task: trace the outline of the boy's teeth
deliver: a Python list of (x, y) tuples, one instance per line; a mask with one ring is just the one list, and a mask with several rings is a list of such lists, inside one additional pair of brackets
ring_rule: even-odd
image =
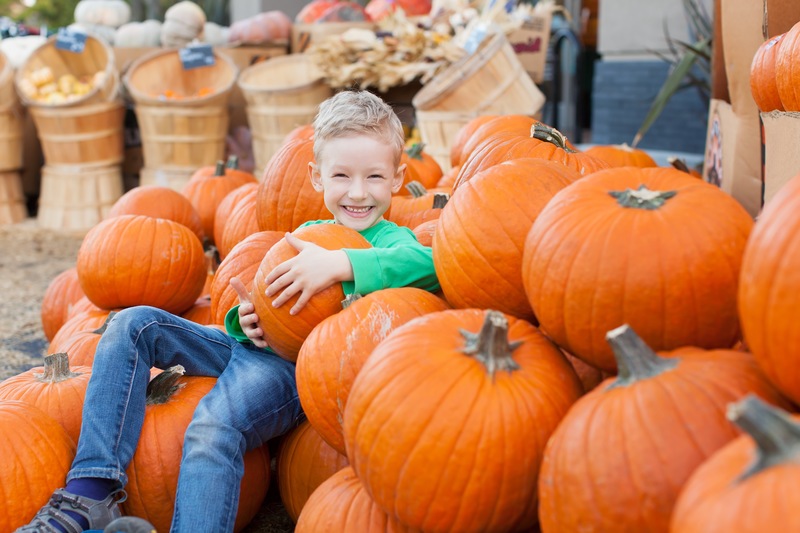
[(362, 207), (358, 208), (354, 207), (346, 207), (346, 209), (355, 212), (365, 212), (369, 210), (371, 208), (369, 207)]

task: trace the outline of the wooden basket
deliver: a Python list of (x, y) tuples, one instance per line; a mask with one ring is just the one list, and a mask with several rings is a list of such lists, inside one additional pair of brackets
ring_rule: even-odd
[(19, 169), (23, 166), (23, 142), (24, 112), (17, 98), (13, 81), (14, 69), (4, 54), (0, 51), (0, 172)]
[(29, 108), (34, 121), (47, 165), (65, 165), (104, 166), (121, 163), (124, 157), (124, 136), (123, 132), (125, 108), (120, 101), (107, 102), (68, 107), (34, 106)]
[(25, 197), (23, 192), (21, 176), (18, 172), (6, 172), (0, 171), (0, 225), (5, 225), (18, 223), (27, 218), (27, 209), (25, 203)]
[(139, 181), (139, 186), (150, 185), (156, 185), (170, 188), (179, 192), (181, 192), (186, 184), (194, 173), (199, 168), (193, 167), (171, 167), (163, 166), (158, 168), (143, 167), (140, 172)]
[[(101, 39), (88, 35), (83, 52), (77, 53), (56, 48), (56, 35), (49, 38), (44, 44), (34, 50), (17, 71), (15, 78), (18, 95), (26, 106), (35, 106), (56, 107), (61, 108), (116, 100), (119, 95), (119, 74), (115, 67), (113, 49)], [(56, 79), (65, 74), (71, 74), (78, 78), (94, 76), (98, 72), (105, 72), (103, 82), (81, 97), (63, 103), (49, 104), (28, 98), (21, 86), (32, 72), (43, 67), (49, 67)]]
[(272, 58), (244, 69), (239, 78), (238, 83), (247, 104), (246, 110), (253, 140), (256, 174), (260, 176), (269, 160), (280, 147), (286, 135), (298, 126), (309, 124), (313, 121), (320, 103), (332, 95), (333, 91), (324, 81), (322, 72), (303, 53)]
[(517, 114), (533, 116), (539, 112), (544, 104), (545, 98), (525, 70), (504, 35), (499, 33), (487, 37), (475, 53), (463, 58), (446, 69), (425, 85), (414, 97), (412, 101), (422, 141), (426, 143), (426, 149), (446, 171), (450, 168), (449, 153), (452, 142), (459, 129), (474, 117), (487, 114)]
[(44, 165), (41, 170), (41, 190), (37, 218), (39, 226), (50, 229), (83, 232), (87, 231), (104, 219), (112, 206), (123, 195), (123, 187), (121, 169), (119, 165), (113, 165), (101, 167), (65, 166)]

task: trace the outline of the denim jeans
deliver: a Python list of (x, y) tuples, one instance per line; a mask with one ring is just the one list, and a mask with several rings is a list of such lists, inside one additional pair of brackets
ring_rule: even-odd
[(296, 388), (294, 364), (250, 344), (241, 344), (220, 330), (199, 325), (156, 308), (142, 306), (123, 310), (113, 317), (98, 346), (85, 400), (81, 433), (76, 456), (67, 478), (96, 477), (117, 480), (123, 485), (128, 481), (125, 471), (136, 449), (144, 418), (146, 390), (151, 367), (165, 368), (181, 364), (189, 375), (218, 377), (216, 384), (200, 402), (186, 431), (172, 529), (176, 532), (232, 532), (237, 511), (244, 453), (289, 430), (302, 420), (303, 416)]

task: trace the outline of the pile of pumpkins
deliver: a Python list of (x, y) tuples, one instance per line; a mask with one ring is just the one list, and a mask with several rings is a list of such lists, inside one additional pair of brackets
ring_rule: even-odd
[[(800, 530), (796, 491), (800, 426), (792, 414), (800, 400), (800, 331), (796, 326), (800, 233), (800, 176), (785, 186), (755, 221), (730, 195), (684, 171), (656, 165), (643, 151), (623, 146), (599, 146), (579, 152), (555, 130), (522, 115), (491, 115), (470, 120), (452, 142), (451, 169), (445, 175), (420, 145), (405, 152), (407, 188), (394, 198), (387, 218), (410, 228), (431, 250), (442, 290), (435, 294), (408, 286), (345, 299), (339, 286), (319, 293), (299, 315), (288, 315), (292, 302), (275, 310), (263, 295), (264, 278), (273, 266), (297, 253), (283, 238), (286, 231), (330, 249), (368, 246), (359, 233), (328, 223), (295, 230), (303, 221), (331, 217), (306, 175), (314, 150), (310, 125), (292, 131), (259, 178), (223, 164), (198, 170), (181, 192), (150, 185), (126, 192), (105, 220), (87, 232), (74, 267), (55, 277), (44, 297), (41, 323), (51, 343), (44, 367), (0, 382), (0, 425), (16, 424), (2, 445), (0, 477), (13, 469), (32, 482), (25, 501), (11, 501), (0, 513), (0, 525), (23, 523), (63, 481), (74, 451), (80, 408), (96, 345), (112, 312), (132, 305), (154, 305), (211, 327), (220, 327), (226, 311), (239, 300), (228, 282), (235, 275), (249, 286), (270, 347), (295, 364), (299, 396), (308, 420), (281, 439), (277, 452), (277, 481), (283, 503), (298, 532), (341, 531), (598, 531), (722, 532)], [(166, 532), (172, 508), (182, 434), (208, 378), (184, 376), (179, 368), (153, 372), (151, 388), (166, 391), (148, 406), (143, 437), (130, 468), (158, 464), (161, 488), (130, 486), (124, 512), (142, 516)], [(268, 450), (250, 451), (236, 530), (251, 520), (269, 484)], [(162, 408), (172, 416), (171, 433), (148, 434)], [(14, 397), (23, 382), (38, 392)]]

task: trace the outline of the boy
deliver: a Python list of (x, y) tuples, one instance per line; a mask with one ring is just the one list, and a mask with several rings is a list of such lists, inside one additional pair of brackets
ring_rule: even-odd
[[(200, 401), (185, 436), (172, 530), (191, 533), (232, 531), (237, 511), (244, 453), (291, 429), (303, 419), (294, 377), (294, 365), (268, 350), (254, 307), (242, 283), (232, 279), (241, 301), (226, 317), (226, 332), (198, 325), (158, 309), (142, 306), (123, 310), (114, 317), (99, 344), (86, 397), (78, 450), (64, 489), (58, 490), (28, 526), (17, 531), (76, 532), (103, 528), (119, 515), (118, 504), (124, 497), (125, 470), (136, 449), (144, 415), (146, 390), (151, 366), (166, 368), (181, 363), (189, 375), (218, 376), (217, 385)], [(345, 91), (322, 103), (314, 123), (316, 164), (309, 163), (309, 175), (314, 188), (321, 192), (334, 220), (307, 223), (337, 223), (359, 231), (374, 247), (369, 249), (330, 251), (287, 234), (287, 241), (299, 251), (298, 255), (276, 267), (268, 276), (267, 294), (277, 307), (300, 295), (290, 312), (297, 314), (315, 293), (340, 281), (346, 293), (366, 293), (389, 287), (414, 286), (434, 291), (439, 289), (430, 249), (418, 244), (411, 231), (382, 219), (394, 193), (402, 186), (406, 166), (399, 164), (403, 146), (402, 124), (389, 106), (369, 92)]]

